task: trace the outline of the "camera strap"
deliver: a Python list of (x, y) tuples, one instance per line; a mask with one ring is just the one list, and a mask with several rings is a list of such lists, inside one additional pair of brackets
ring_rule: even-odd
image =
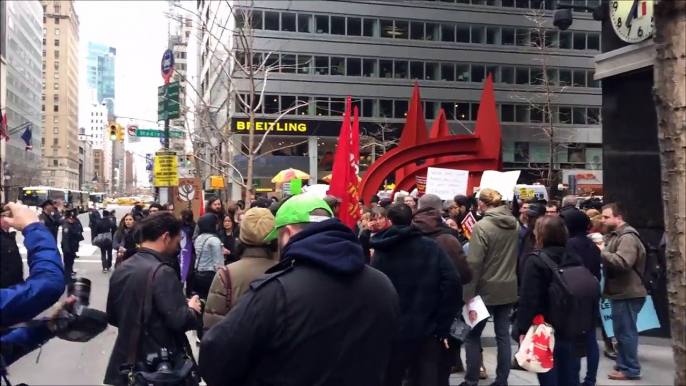
[(140, 292), (143, 294), (142, 300), (139, 305), (138, 314), (136, 322), (132, 328), (131, 333), (127, 358), (127, 364), (133, 368), (136, 362), (142, 329), (145, 321), (144, 314), (144, 307), (148, 297), (149, 292), (152, 298), (152, 292), (151, 290), (154, 283), (154, 278), (157, 272), (162, 266), (166, 265), (165, 263), (161, 263), (155, 267), (150, 276), (143, 281), (143, 291)]

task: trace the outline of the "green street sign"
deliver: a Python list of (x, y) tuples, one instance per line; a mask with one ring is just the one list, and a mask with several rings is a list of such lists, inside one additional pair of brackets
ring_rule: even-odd
[[(162, 138), (164, 134), (164, 130), (154, 129), (142, 129), (138, 128), (140, 129), (136, 129), (136, 137), (155, 138)], [(179, 130), (170, 130), (170, 138), (174, 139), (175, 138), (184, 138), (184, 132)]]
[[(158, 87), (158, 120), (175, 119), (180, 117), (179, 96), (179, 82), (175, 82), (167, 85)], [(167, 104), (166, 115), (165, 112), (165, 99)]]

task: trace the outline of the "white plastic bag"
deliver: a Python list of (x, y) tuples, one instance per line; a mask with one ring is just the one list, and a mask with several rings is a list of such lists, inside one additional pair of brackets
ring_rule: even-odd
[(531, 372), (538, 373), (547, 373), (553, 366), (553, 355), (555, 343), (554, 334), (554, 329), (548, 324), (546, 324), (542, 316), (538, 315), (534, 320), (520, 346), (518, 351), (515, 355), (515, 358), (521, 367)]

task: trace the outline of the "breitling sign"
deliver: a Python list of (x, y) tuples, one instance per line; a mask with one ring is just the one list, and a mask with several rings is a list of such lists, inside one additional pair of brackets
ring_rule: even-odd
[[(339, 136), (341, 121), (298, 120), (286, 120), (282, 119), (278, 121), (262, 120), (255, 120), (254, 129), (255, 133), (263, 133), (267, 132), (271, 135), (304, 136)], [(248, 134), (252, 128), (248, 119), (237, 118), (232, 119), (232, 131), (238, 134)]]

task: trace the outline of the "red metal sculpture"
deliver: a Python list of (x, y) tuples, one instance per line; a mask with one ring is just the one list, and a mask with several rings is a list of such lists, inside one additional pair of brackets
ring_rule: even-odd
[[(417, 83), (413, 93), (405, 125), (398, 146), (377, 160), (366, 172), (360, 186), (360, 196), (366, 203), (380, 189), (384, 179), (396, 170), (396, 190), (410, 190), (416, 183), (416, 175), (425, 175), (428, 167), (439, 167), (452, 168), (470, 171), (468, 193), (480, 183), (481, 174), (486, 170), (502, 170), (502, 144), (501, 131), (496, 108), (492, 79), (490, 74), (484, 86), (474, 133), (466, 135), (449, 135), (445, 114), (441, 111), (432, 128), (431, 135), (427, 136), (426, 124), (423, 117), (420, 98)], [(419, 166), (412, 163), (423, 159), (427, 161)]]

